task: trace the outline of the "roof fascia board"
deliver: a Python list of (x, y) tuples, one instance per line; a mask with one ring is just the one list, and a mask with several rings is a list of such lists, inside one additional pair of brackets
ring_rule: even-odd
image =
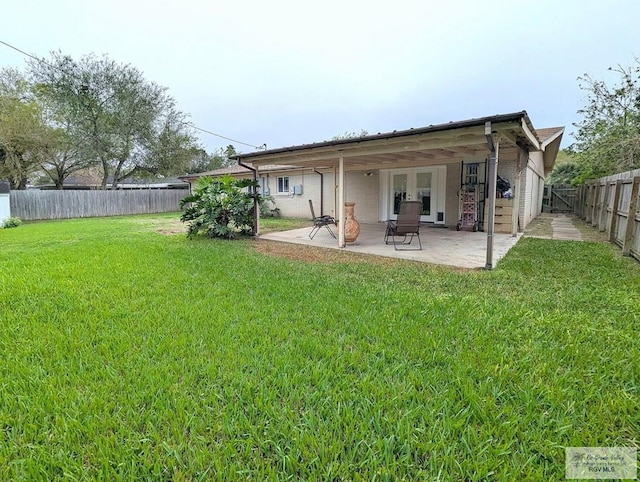
[(486, 121), (490, 121), (495, 125), (507, 122), (517, 122), (526, 117), (526, 111), (517, 112), (517, 113), (498, 115), (481, 118), (436, 125), (420, 128), (374, 135), (351, 139), (343, 139), (335, 141), (326, 141), (317, 143), (273, 149), (269, 151), (257, 152), (236, 155), (235, 159), (248, 159), (265, 155), (272, 155), (295, 151), (303, 151), (327, 148), (333, 150), (342, 150), (347, 149), (354, 144), (375, 142), (376, 141), (388, 142), (395, 139), (401, 142), (403, 138), (428, 134), (435, 134), (449, 131), (452, 132), (459, 131), (466, 128), (473, 128), (484, 127)]
[(527, 123), (525, 118), (522, 118), (520, 122), (521, 122), (521, 128), (527, 139), (530, 143), (536, 150), (540, 150), (541, 148), (540, 144), (537, 138), (533, 132), (529, 127), (528, 123)]
[(543, 160), (545, 175), (552, 171), (559, 151), (562, 136), (554, 136), (553, 141), (547, 144), (543, 153)]
[[(248, 161), (255, 165), (308, 163), (313, 162), (330, 160), (336, 162), (341, 154), (345, 160), (352, 158), (370, 155), (400, 153), (404, 152), (427, 151), (437, 149), (444, 149), (452, 147), (463, 147), (476, 145), (481, 146), (486, 146), (486, 140), (484, 134), (484, 126), (479, 126), (457, 131), (451, 131), (447, 133), (420, 134), (411, 139), (392, 139), (388, 141), (380, 140), (373, 142), (364, 142), (359, 146), (339, 149), (326, 146), (315, 149), (294, 150), (287, 152), (264, 154), (262, 158), (252, 159)], [(518, 124), (509, 123), (506, 127), (514, 128)]]

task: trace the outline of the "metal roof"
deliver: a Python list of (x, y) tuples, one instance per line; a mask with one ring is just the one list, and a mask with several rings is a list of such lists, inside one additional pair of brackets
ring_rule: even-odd
[(536, 132), (528, 116), (527, 112), (523, 110), (519, 112), (495, 115), (459, 121), (451, 122), (423, 127), (364, 136), (360, 137), (319, 142), (315, 143), (298, 145), (248, 153), (238, 154), (232, 158), (239, 160), (249, 160), (253, 158), (276, 154), (307, 150), (326, 147), (331, 147), (348, 146), (369, 141), (390, 139), (438, 132), (485, 125), (486, 122), (497, 123), (517, 121), (524, 119), (531, 131)]

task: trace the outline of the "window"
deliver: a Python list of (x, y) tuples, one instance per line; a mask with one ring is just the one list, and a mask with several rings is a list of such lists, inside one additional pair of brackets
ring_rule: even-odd
[(289, 192), (289, 177), (285, 176), (283, 177), (278, 177), (277, 180), (277, 193), (280, 194), (288, 194)]

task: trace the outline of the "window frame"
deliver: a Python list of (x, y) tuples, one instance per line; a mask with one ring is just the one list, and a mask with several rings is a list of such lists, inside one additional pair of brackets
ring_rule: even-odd
[[(288, 195), (290, 191), (290, 177), (288, 176), (278, 176), (276, 180), (276, 194), (279, 195)], [(286, 190), (284, 190), (285, 186), (286, 184)], [(283, 190), (280, 190), (282, 186)]]

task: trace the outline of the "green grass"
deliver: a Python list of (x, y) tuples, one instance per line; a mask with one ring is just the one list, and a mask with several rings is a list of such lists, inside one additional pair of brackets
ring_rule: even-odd
[(310, 219), (298, 218), (284, 218), (266, 217), (260, 219), (260, 234), (264, 234), (269, 232), (289, 230), (312, 226), (313, 224)]
[(305, 263), (259, 254), (249, 241), (186, 240), (185, 236), (156, 234), (157, 216), (33, 223), (0, 232), (0, 480), (564, 480), (565, 446), (639, 446), (640, 433), (640, 266), (607, 244), (566, 242), (524, 238), (492, 272), (463, 272), (406, 261), (362, 262), (362, 257), (343, 256), (344, 262)]

